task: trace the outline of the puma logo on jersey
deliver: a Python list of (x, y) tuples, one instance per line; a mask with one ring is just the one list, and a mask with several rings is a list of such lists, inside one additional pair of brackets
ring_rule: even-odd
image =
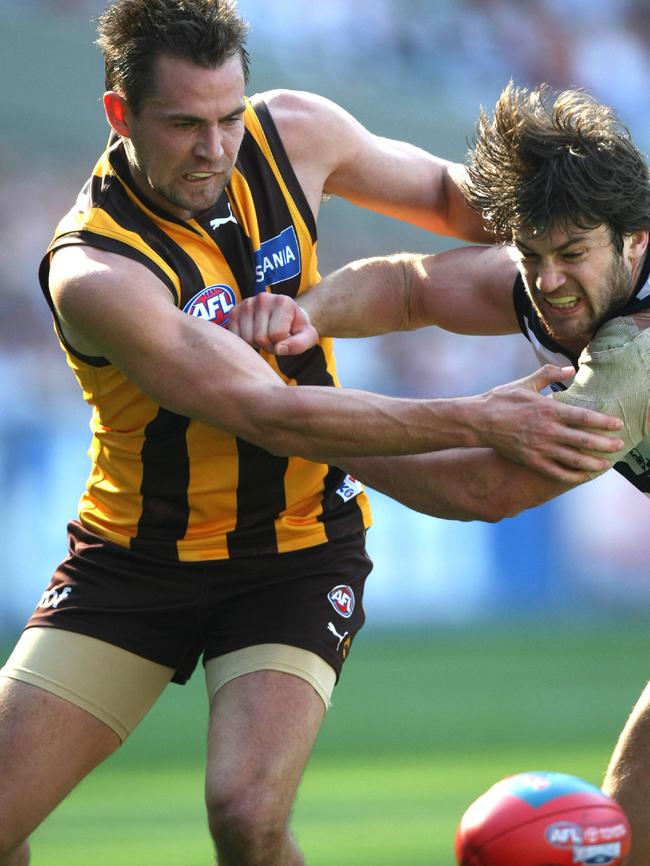
[(215, 230), (224, 224), (232, 222), (238, 225), (237, 221), (232, 212), (230, 203), (228, 203), (228, 216), (223, 218), (217, 218), (210, 220), (209, 224), (212, 230)]

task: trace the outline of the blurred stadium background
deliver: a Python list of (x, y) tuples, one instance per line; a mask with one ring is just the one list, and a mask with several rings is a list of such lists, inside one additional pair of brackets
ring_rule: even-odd
[[(647, 675), (649, 587), (643, 497), (612, 473), (554, 502), (496, 526), (422, 518), (374, 494), (375, 527), (368, 537), (375, 568), (367, 590), (368, 627), (356, 648), (302, 794), (297, 815), (316, 864), (449, 864), (452, 830), (461, 809), (498, 775), (528, 769), (538, 756), (548, 767), (598, 779), (618, 728)], [(104, 80), (92, 20), (103, 8), (102, 0), (4, 0), (0, 5), (0, 220), (3, 241), (0, 251), (0, 505), (0, 645), (9, 646), (65, 550), (65, 522), (73, 515), (87, 469), (88, 416), (56, 342), (37, 282), (37, 266), (55, 224), (87, 176), (107, 137), (100, 99)], [(344, 105), (375, 132), (411, 141), (447, 158), (462, 160), (481, 103), (490, 109), (506, 81), (584, 87), (616, 107), (644, 153), (650, 149), (647, 85), (650, 76), (650, 17), (646, 0), (330, 0), (239, 0), (243, 15), (251, 22), (252, 92), (284, 86), (317, 91)], [(198, 866), (209, 858), (205, 838), (175, 848), (170, 838), (193, 837), (201, 824), (200, 775), (203, 714), (196, 682), (165, 697), (136, 743), (115, 759), (38, 836), (47, 866), (135, 862), (160, 866)], [(536, 361), (523, 338), (463, 338), (430, 330), (370, 340), (338, 342), (339, 369), (344, 384), (400, 395), (456, 395), (476, 392), (532, 371)], [(330, 199), (322, 208), (319, 249), (322, 273), (352, 258), (401, 249), (441, 250), (453, 243)], [(91, 805), (132, 762), (150, 768), (152, 777), (128, 792), (146, 803), (163, 791), (168, 800), (151, 806), (149, 829), (116, 780), (113, 805)], [(185, 753), (171, 737), (174, 722), (199, 739)], [(105, 854), (112, 828), (119, 826), (124, 854)], [(349, 778), (352, 760), (366, 762), (363, 778)], [(390, 787), (383, 796), (374, 776), (381, 766)], [(339, 842), (335, 861), (326, 855), (334, 838)], [(106, 838), (88, 853), (102, 826)], [(130, 813), (134, 833), (123, 826)]]

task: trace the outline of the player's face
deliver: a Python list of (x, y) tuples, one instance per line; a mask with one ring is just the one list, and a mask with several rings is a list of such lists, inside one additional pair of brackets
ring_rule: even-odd
[(155, 83), (152, 95), (147, 98), (137, 116), (127, 109), (129, 136), (124, 139), (135, 182), (154, 202), (180, 218), (186, 219), (205, 211), (217, 202), (230, 178), (244, 134), (244, 74), (240, 57), (234, 55), (218, 67), (204, 68), (182, 59), (162, 55), (157, 59), (155, 67)]
[(598, 328), (631, 295), (639, 263), (630, 253), (631, 237), (625, 237), (623, 253), (619, 254), (613, 244), (608, 228), (602, 225), (592, 229), (555, 229), (542, 236), (524, 232), (516, 233), (514, 237), (518, 266), (535, 309), (551, 336), (558, 340), (588, 340)]

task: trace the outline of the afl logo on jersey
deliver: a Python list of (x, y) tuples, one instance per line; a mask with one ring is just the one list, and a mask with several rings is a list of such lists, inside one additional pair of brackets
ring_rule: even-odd
[(230, 314), (236, 303), (235, 295), (229, 286), (221, 284), (206, 287), (198, 293), (185, 304), (182, 310), (192, 316), (213, 322), (218, 325), (225, 326), (230, 320)]
[(332, 606), (338, 614), (345, 618), (351, 618), (355, 605), (355, 598), (354, 593), (351, 587), (347, 585), (336, 585), (328, 594), (328, 599)]

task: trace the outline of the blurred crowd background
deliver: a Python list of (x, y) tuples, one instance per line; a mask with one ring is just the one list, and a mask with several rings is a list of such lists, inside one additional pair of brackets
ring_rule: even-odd
[[(87, 473), (88, 413), (59, 349), (37, 281), (37, 268), (57, 220), (70, 206), (104, 144), (107, 131), (101, 108), (103, 72), (93, 21), (105, 4), (96, 0), (4, 0), (0, 6), (0, 229), (0, 594), (0, 636), (13, 632), (38, 600), (54, 566), (65, 552), (65, 523), (76, 514), (76, 502)], [(648, 0), (370, 0), (240, 0), (241, 13), (251, 22), (252, 92), (280, 87), (314, 90), (339, 102), (375, 132), (412, 142), (450, 159), (463, 160), (480, 105), (490, 108), (508, 79), (531, 86), (543, 80), (555, 87), (582, 86), (615, 107), (645, 154), (650, 148), (650, 115), (646, 105), (650, 74), (650, 10)], [(596, 612), (644, 613), (650, 600), (645, 550), (640, 542), (647, 519), (645, 498), (612, 473), (545, 506), (496, 525), (439, 521), (412, 513), (374, 494), (376, 524), (368, 540), (376, 566), (366, 597), (371, 621), (395, 625), (410, 621), (470, 622), (490, 616), (530, 617), (551, 612), (578, 619)], [(537, 364), (524, 337), (469, 338), (430, 330), (369, 340), (339, 342), (339, 367), (344, 384), (399, 395), (435, 396), (473, 393), (531, 372)], [(453, 243), (331, 199), (324, 204), (320, 227), (320, 269), (324, 273), (352, 258), (401, 249), (441, 250)]]

